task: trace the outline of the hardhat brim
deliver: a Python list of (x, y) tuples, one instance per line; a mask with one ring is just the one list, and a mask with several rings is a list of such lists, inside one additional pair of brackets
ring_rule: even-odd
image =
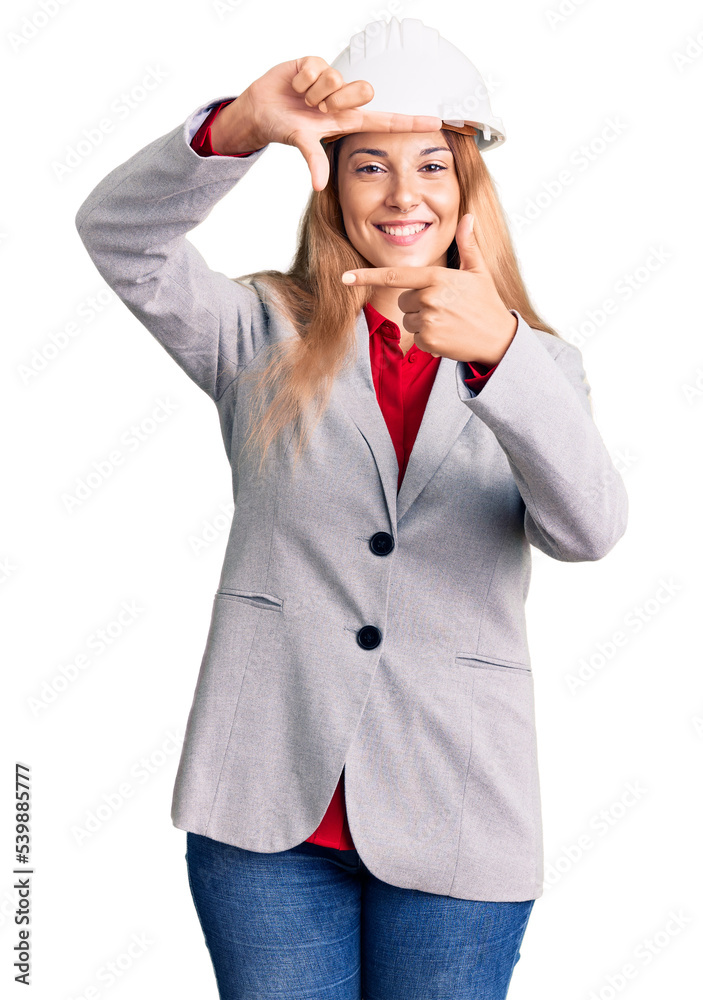
[[(467, 123), (459, 127), (442, 122), (441, 129), (446, 129), (465, 134), (481, 137), (481, 143), (476, 143), (482, 151), (493, 147), (493, 146), (503, 142), (505, 137), (502, 133), (492, 130), (492, 138), (487, 143), (483, 138), (484, 129)], [(349, 132), (343, 132), (320, 138), (320, 142), (325, 145), (345, 136), (355, 133)]]

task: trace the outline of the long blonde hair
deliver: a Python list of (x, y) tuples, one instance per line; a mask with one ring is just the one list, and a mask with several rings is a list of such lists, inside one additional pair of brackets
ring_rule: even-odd
[[(339, 277), (347, 270), (374, 266), (355, 249), (346, 234), (338, 194), (338, 161), (343, 138), (323, 146), (330, 162), (330, 178), (323, 191), (312, 191), (299, 225), (297, 249), (289, 271), (263, 270), (240, 276), (237, 281), (259, 280), (264, 306), (273, 298), (276, 308), (288, 319), (297, 335), (267, 347), (272, 356), (262, 371), (242, 375), (240, 379), (253, 378), (259, 382), (253, 407), (252, 429), (245, 446), (251, 442), (261, 449), (259, 474), (271, 444), (291, 422), (298, 436), (294, 467), (326, 408), (336, 374), (356, 361), (356, 323), (360, 310), (372, 299), (373, 287), (343, 286)], [(531, 327), (561, 337), (536, 314), (521, 277), (506, 219), (492, 180), (473, 136), (446, 129), (441, 129), (453, 154), (460, 191), (459, 218), (469, 211), (474, 215), (474, 235), (505, 306), (516, 309)], [(459, 268), (459, 253), (454, 239), (447, 251), (447, 267)], [(264, 414), (263, 402), (270, 389), (274, 393)], [(314, 409), (313, 424), (303, 425)]]

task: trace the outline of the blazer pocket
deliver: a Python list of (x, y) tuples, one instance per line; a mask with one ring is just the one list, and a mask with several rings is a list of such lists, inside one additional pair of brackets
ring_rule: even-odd
[(283, 606), (283, 599), (273, 595), (257, 592), (250, 592), (226, 589), (217, 589), (216, 596), (229, 600), (240, 601), (255, 607), (273, 611), (281, 611)]
[(490, 657), (474, 653), (464, 652), (457, 652), (455, 655), (455, 663), (470, 666), (477, 668), (489, 669), (505, 671), (516, 670), (526, 672), (531, 672), (531, 667), (526, 661), (513, 661), (493, 656)]

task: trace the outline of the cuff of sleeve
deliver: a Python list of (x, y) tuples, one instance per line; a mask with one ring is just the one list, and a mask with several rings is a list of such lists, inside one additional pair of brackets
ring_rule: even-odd
[[(486, 365), (481, 363), (461, 362), (463, 366), (462, 373), (463, 381), (475, 395), (479, 392), (486, 383), (497, 368), (497, 364), (490, 368)], [(463, 375), (464, 371), (469, 373), (465, 378)]]
[(211, 126), (220, 110), (237, 98), (229, 98), (216, 103), (198, 129), (191, 141), (191, 145), (194, 151), (199, 155), (204, 157), (215, 156), (234, 156), (241, 157), (251, 155), (255, 150), (250, 151), (237, 154), (225, 154), (217, 152), (212, 146), (211, 133)]
[[(464, 396), (460, 395), (462, 399), (468, 398), (472, 398), (478, 394), (496, 370), (500, 362), (490, 368), (484, 363), (462, 362), (457, 362), (457, 378), (461, 380), (468, 388), (468, 394)], [(521, 318), (515, 309), (508, 310), (518, 319), (518, 324)]]
[(495, 367), (494, 373), (479, 396), (465, 382), (464, 362), (456, 362), (456, 381), (459, 397), (497, 433), (510, 425), (519, 409), (521, 419), (525, 419), (531, 410), (550, 413), (550, 401), (557, 410), (566, 403), (580, 409), (582, 405), (570, 383), (555, 360), (556, 355), (571, 348), (568, 342), (558, 341), (565, 346), (553, 354), (542, 340), (548, 336), (551, 344), (558, 339), (533, 329), (516, 310), (510, 309), (519, 322), (516, 333), (502, 358)]
[(268, 145), (247, 155), (220, 155), (202, 156), (192, 147), (192, 141), (212, 109), (234, 99), (228, 95), (202, 104), (189, 114), (181, 125), (162, 138), (171, 142), (179, 131), (178, 157), (192, 174), (192, 179), (202, 175), (206, 183), (222, 180), (235, 182), (239, 180), (264, 153), (268, 149)]

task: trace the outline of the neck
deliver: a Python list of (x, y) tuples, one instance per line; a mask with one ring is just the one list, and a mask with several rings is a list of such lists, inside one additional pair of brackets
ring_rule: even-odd
[[(397, 287), (381, 287), (375, 286), (369, 303), (384, 317), (393, 321), (399, 326), (402, 336), (405, 331), (402, 322), (404, 314), (398, 303), (399, 296), (405, 289)], [(447, 267), (447, 252), (445, 252), (440, 259), (434, 262), (434, 266), (440, 266)]]
[(398, 305), (398, 297), (404, 289), (394, 288), (379, 288), (375, 287), (369, 303), (382, 315), (397, 324), (402, 332), (403, 331), (402, 320), (404, 314)]

